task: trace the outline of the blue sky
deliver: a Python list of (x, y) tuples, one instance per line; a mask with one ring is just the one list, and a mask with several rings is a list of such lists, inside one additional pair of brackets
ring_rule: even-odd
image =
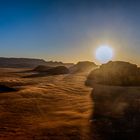
[(140, 23), (140, 2), (135, 0), (131, 1), (127, 0), (16, 0), (0, 0), (0, 56), (11, 57), (27, 57), (42, 58), (48, 60), (55, 60), (67, 62), (76, 62), (80, 60), (84, 60), (97, 61), (94, 57), (94, 52), (96, 48), (100, 45), (108, 44), (114, 49), (115, 53), (114, 60), (120, 60), (129, 61), (140, 64), (139, 59), (140, 61), (140, 33), (139, 29)]

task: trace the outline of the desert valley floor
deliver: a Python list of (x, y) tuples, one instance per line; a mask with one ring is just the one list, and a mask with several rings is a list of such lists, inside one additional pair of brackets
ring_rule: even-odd
[(0, 93), (0, 140), (25, 140), (29, 139), (40, 140), (59, 140), (57, 139), (66, 140), (76, 140), (80, 139), (84, 140), (88, 140), (90, 136), (90, 124), (91, 122), (90, 117), (92, 110), (93, 103), (90, 97), (91, 92), (91, 88), (85, 86), (85, 82), (87, 74), (71, 74), (52, 76), (41, 77), (27, 78), (22, 77), (29, 74), (25, 72), (21, 72), (25, 69), (0, 69), (0, 83), (2, 84), (9, 85), (18, 90), (11, 92), (4, 92)]

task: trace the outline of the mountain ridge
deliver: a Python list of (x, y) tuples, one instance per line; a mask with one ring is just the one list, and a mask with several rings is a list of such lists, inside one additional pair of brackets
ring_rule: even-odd
[(54, 61), (45, 61), (44, 59), (32, 58), (24, 58), (8, 57), (0, 57), (0, 68), (33, 68), (39, 65), (54, 66), (58, 66), (62, 65), (67, 66), (74, 65), (71, 63), (66, 63)]

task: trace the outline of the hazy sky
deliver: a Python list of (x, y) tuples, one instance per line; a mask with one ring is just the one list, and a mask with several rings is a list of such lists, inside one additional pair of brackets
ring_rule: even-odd
[(140, 64), (140, 4), (139, 0), (72, 0), (8, 0), (0, 0), (0, 56), (13, 57), (27, 57), (42, 58), (48, 60), (55, 60), (67, 62), (76, 62), (80, 60), (85, 60), (96, 61), (94, 57), (94, 53), (96, 48), (101, 45), (107, 44), (113, 47), (115, 53), (114, 60), (121, 60), (130, 61), (134, 63)]

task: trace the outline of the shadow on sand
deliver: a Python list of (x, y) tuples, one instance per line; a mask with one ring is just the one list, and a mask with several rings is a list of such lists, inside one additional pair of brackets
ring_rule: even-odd
[(18, 91), (18, 90), (12, 87), (7, 86), (3, 84), (0, 84), (0, 93), (11, 92)]
[[(93, 111), (91, 115), (91, 123), (90, 127), (91, 135), (91, 139), (94, 140), (94, 136), (96, 135), (96, 139), (99, 140), (139, 140), (140, 138), (140, 102), (139, 100), (135, 100), (131, 101), (128, 99), (119, 99), (123, 97), (121, 97), (117, 96), (117, 93), (110, 93), (107, 95), (105, 91), (103, 94), (103, 91), (107, 89), (104, 88), (99, 90), (99, 87), (95, 87), (92, 91), (91, 93), (91, 97), (93, 102)], [(116, 89), (113, 91), (120, 91), (125, 89)], [(128, 102), (125, 104), (126, 100), (129, 100), (129, 105)], [(116, 99), (115, 100), (113, 99), (116, 95)], [(120, 105), (122, 106), (117, 108), (117, 106), (120, 106)], [(99, 93), (102, 92), (101, 94)]]

